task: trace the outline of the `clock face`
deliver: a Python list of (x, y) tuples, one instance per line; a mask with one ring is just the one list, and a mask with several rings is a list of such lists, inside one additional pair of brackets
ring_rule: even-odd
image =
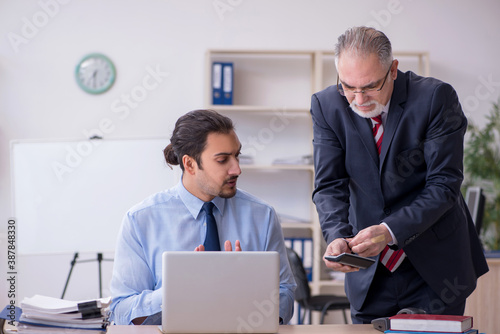
[(85, 91), (92, 94), (98, 94), (103, 93), (110, 89), (114, 82), (116, 75), (116, 71), (114, 66), (110, 59), (101, 54), (90, 54), (83, 58), (76, 67), (75, 74), (78, 85)]

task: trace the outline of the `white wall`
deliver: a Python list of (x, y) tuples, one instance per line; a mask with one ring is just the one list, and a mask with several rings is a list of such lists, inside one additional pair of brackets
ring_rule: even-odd
[[(464, 0), (391, 0), (387, 1), (277, 0), (71, 0), (0, 0), (0, 141), (0, 211), (1, 269), (5, 272), (7, 219), (12, 216), (9, 153), (9, 140), (16, 139), (86, 138), (94, 133), (103, 119), (111, 120), (113, 127), (104, 135), (108, 138), (138, 136), (169, 136), (175, 119), (185, 112), (203, 106), (204, 53), (207, 48), (282, 49), (331, 49), (340, 33), (355, 25), (373, 25), (385, 31), (397, 51), (429, 51), (431, 61), (431, 74), (450, 83), (456, 88), (468, 117), (481, 124), (493, 101), (497, 101), (500, 90), (500, 68), (498, 64), (500, 21), (500, 2), (493, 0), (468, 1)], [(73, 254), (24, 256), (20, 258), (17, 300), (36, 293), (60, 296)], [(103, 52), (114, 61), (118, 72), (117, 81), (110, 91), (100, 96), (90, 96), (78, 88), (73, 75), (75, 65), (86, 53)], [(158, 86), (140, 101), (133, 101), (126, 116), (114, 112), (112, 105), (126, 106), (125, 100), (152, 70), (158, 72)], [(67, 298), (91, 298), (96, 296), (95, 274), (82, 269), (73, 273), (75, 281), (90, 282), (68, 292)], [(214, 9), (217, 4), (225, 4), (227, 10), (223, 12)], [(7, 303), (6, 293), (0, 293), (0, 304)], [(1, 280), (0, 289), (7, 288), (5, 280)], [(285, 103), (287, 92), (282, 92)], [(109, 265), (105, 277), (109, 278)]]

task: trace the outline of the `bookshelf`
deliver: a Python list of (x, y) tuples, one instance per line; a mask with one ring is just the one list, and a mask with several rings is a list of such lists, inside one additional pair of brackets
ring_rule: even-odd
[[(252, 156), (253, 164), (241, 164), (243, 174), (239, 182), (239, 187), (265, 200), (273, 206), (278, 213), (297, 218), (298, 223), (286, 222), (282, 224), (285, 238), (309, 236), (312, 240), (312, 277), (310, 283), (312, 293), (317, 294), (330, 292), (343, 293), (343, 283), (341, 279), (333, 280), (322, 260), (322, 256), (326, 247), (315, 208), (311, 198), (314, 185), (314, 168), (312, 164), (273, 164), (274, 159), (291, 158), (312, 155), (312, 121), (309, 114), (311, 95), (335, 83), (337, 74), (335, 68), (333, 51), (315, 50), (260, 50), (212, 49), (206, 51), (205, 62), (205, 106), (227, 115), (234, 121), (237, 133), (242, 144), (242, 154)], [(212, 105), (212, 66), (213, 62), (233, 63), (233, 100), (231, 105)], [(411, 70), (423, 76), (429, 76), (429, 55), (425, 52), (394, 52), (394, 57), (399, 60), (399, 68), (404, 71)]]

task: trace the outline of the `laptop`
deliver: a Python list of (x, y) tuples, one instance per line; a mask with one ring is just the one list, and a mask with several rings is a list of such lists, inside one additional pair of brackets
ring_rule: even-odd
[(249, 251), (239, 252), (202, 252), (186, 251), (170, 252), (163, 252), (162, 263), (162, 287), (162, 323), (160, 330), (164, 333), (277, 333), (279, 325), (279, 274), (280, 268), (278, 252), (253, 252)]

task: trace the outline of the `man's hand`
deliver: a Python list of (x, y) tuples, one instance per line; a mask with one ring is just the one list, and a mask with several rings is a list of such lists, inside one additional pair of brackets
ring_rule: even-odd
[(374, 225), (360, 231), (349, 243), (349, 246), (353, 252), (361, 256), (366, 257), (375, 256), (379, 254), (392, 239), (389, 230), (383, 225)]
[[(325, 256), (333, 255), (334, 256), (338, 255), (342, 253), (353, 253), (349, 247), (350, 239), (337, 238), (328, 245), (324, 255)], [(333, 270), (340, 271), (345, 273), (359, 271), (359, 268), (353, 267), (336, 262), (331, 261), (324, 259), (324, 261), (327, 267)]]
[[(230, 241), (228, 240), (226, 240), (224, 245), (225, 251), (232, 251), (232, 245)], [(235, 251), (242, 251), (241, 247), (240, 242), (241, 241), (237, 240), (235, 242)]]
[[(232, 251), (232, 245), (230, 241), (228, 240), (226, 240), (224, 244), (224, 250), (227, 251)], [(242, 251), (241, 247), (240, 242), (241, 241), (237, 240), (235, 242), (235, 251)], [(204, 245), (200, 245), (196, 247), (194, 251), (205, 251), (205, 249)]]

